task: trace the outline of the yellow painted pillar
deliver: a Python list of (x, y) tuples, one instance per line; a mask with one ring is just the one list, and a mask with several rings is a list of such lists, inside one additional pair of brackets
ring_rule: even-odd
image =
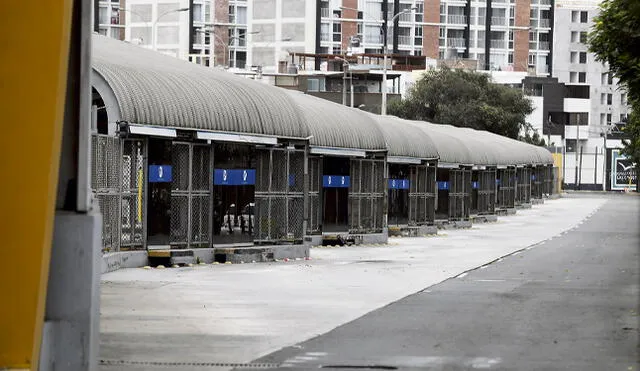
[(37, 369), (46, 297), (60, 151), (71, 24), (72, 1), (68, 0), (50, 1), (4, 1), (0, 15), (0, 32), (2, 36), (2, 57), (0, 61), (0, 96), (2, 104), (2, 132), (0, 148), (0, 203), (2, 243), (0, 249), (0, 369)]

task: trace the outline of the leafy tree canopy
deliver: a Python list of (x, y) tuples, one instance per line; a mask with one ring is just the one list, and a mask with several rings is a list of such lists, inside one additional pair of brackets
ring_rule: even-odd
[(634, 160), (636, 164), (640, 164), (640, 30), (640, 0), (604, 0), (600, 6), (600, 13), (594, 20), (594, 26), (589, 36), (590, 51), (596, 54), (596, 60), (608, 64), (610, 72), (619, 79), (621, 84), (628, 92), (629, 100), (633, 110), (629, 117), (625, 131), (631, 140), (625, 141), (623, 152)]
[(534, 110), (531, 101), (525, 97), (521, 90), (493, 83), (488, 74), (471, 71), (444, 68), (437, 70), (430, 70), (410, 88), (407, 99), (392, 102), (388, 110), (390, 114), (407, 119), (428, 121), (435, 123), (485, 130), (512, 138), (524, 140), (539, 145), (544, 145), (544, 140), (540, 139), (536, 132), (532, 134), (531, 126), (526, 122), (526, 116)]

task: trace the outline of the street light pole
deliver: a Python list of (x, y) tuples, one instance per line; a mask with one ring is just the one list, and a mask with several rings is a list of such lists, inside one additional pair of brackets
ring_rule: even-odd
[(351, 66), (349, 62), (345, 59), (340, 57), (333, 57), (336, 59), (343, 61), (343, 91), (342, 104), (347, 106), (346, 99), (346, 83), (347, 77), (346, 73), (348, 68), (349, 72), (350, 88), (350, 107), (354, 108), (354, 95), (353, 80), (353, 76)]
[(382, 94), (382, 98), (381, 115), (387, 115), (387, 65), (388, 43), (388, 34), (389, 24), (393, 25), (394, 22), (400, 15), (408, 13), (413, 9), (404, 9), (403, 11), (396, 14), (389, 20), (385, 26), (384, 38), (383, 43), (383, 71)]
[(156, 38), (157, 24), (160, 19), (166, 15), (175, 12), (180, 12), (189, 11), (189, 7), (184, 8), (172, 9), (164, 12), (157, 16), (155, 20), (152, 23), (152, 50), (156, 51)]

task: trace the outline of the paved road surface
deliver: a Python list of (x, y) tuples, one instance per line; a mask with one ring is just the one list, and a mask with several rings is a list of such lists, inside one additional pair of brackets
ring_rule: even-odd
[(312, 369), (343, 366), (358, 367), (373, 366), (443, 370), (483, 369), (502, 370), (639, 370), (638, 314), (639, 307), (640, 196), (606, 196), (610, 199), (602, 208), (574, 229), (518, 253), (431, 287), (377, 310), (326, 334), (266, 356), (254, 362), (281, 364), (283, 369)]

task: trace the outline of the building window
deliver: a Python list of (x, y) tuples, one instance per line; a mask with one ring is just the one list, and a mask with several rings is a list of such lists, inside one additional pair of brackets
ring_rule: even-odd
[(601, 76), (601, 83), (602, 85), (606, 85), (607, 81), (607, 77), (608, 73), (602, 73)]
[(587, 32), (585, 31), (581, 31), (580, 34), (580, 43), (585, 44), (587, 43)]
[(586, 11), (581, 11), (580, 14), (580, 23), (588, 23), (588, 12)]
[(508, 64), (513, 64), (514, 62), (514, 56), (512, 52), (509, 52), (508, 55)]
[(576, 152), (577, 142), (577, 140), (575, 139), (565, 139), (565, 151), (568, 152)]
[(607, 115), (607, 125), (611, 125), (612, 119), (612, 115), (613, 114), (609, 113)]
[(572, 31), (571, 34), (571, 42), (573, 43), (577, 43), (579, 40), (579, 32), (575, 31)]
[(325, 80), (323, 79), (311, 78), (307, 80), (307, 91), (310, 92), (314, 92), (325, 91)]
[(578, 78), (577, 77), (577, 72), (570, 72), (570, 82), (572, 83), (576, 83)]
[(577, 63), (578, 61), (578, 52), (573, 51), (571, 52), (570, 53), (570, 62), (573, 63)]
[(612, 105), (612, 99), (613, 95), (610, 93), (608, 94), (607, 95), (607, 105)]
[(579, 63), (582, 64), (586, 64), (587, 62), (587, 53), (585, 52), (580, 52), (579, 55)]
[(619, 122), (626, 122), (627, 120), (627, 114), (621, 113), (619, 116)]
[(601, 105), (604, 105), (606, 101), (607, 95), (605, 93), (601, 93)]
[(578, 82), (581, 83), (586, 83), (586, 73), (584, 72), (579, 72), (578, 75)]
[(333, 41), (335, 42), (339, 42), (342, 40), (341, 33), (341, 23), (333, 23)]
[(578, 23), (580, 15), (579, 13), (581, 13), (578, 11), (572, 11), (571, 14), (571, 22), (574, 23)]
[(603, 126), (606, 124), (606, 115), (603, 113), (601, 113), (600, 116), (600, 125)]
[(588, 125), (588, 119), (589, 121), (588, 113), (584, 112), (582, 113), (569, 113), (569, 125), (574, 125), (572, 126), (579, 125)]
[(621, 93), (621, 105), (627, 105), (627, 94), (625, 93)]
[(609, 85), (613, 85), (613, 75), (612, 73), (608, 73), (607, 76), (607, 84)]

